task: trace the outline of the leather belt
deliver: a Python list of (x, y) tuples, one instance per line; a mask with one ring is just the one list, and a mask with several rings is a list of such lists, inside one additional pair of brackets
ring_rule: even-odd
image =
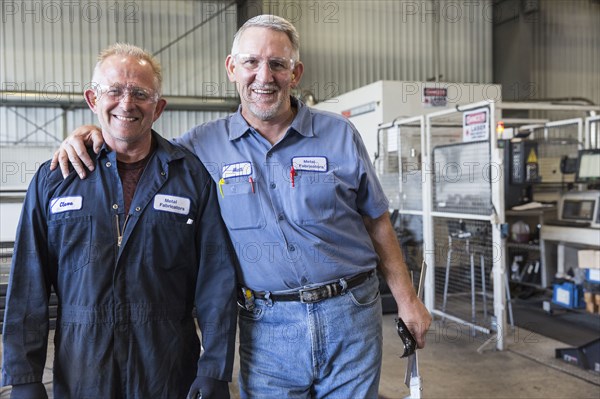
[(347, 290), (355, 287), (363, 283), (374, 274), (374, 270), (370, 270), (346, 279), (341, 279), (335, 282), (315, 287), (303, 289), (293, 292), (281, 294), (266, 292), (253, 292), (254, 298), (261, 299), (269, 299), (273, 301), (298, 301), (304, 303), (313, 303), (337, 296), (343, 293)]

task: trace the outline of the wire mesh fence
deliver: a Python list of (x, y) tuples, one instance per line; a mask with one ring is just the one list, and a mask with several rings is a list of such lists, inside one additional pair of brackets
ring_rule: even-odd
[(435, 299), (436, 307), (443, 312), (453, 315), (469, 322), (485, 326), (490, 325), (493, 312), (493, 291), (491, 277), (494, 252), (491, 245), (492, 239), (490, 222), (436, 217), (434, 221), (435, 263)]

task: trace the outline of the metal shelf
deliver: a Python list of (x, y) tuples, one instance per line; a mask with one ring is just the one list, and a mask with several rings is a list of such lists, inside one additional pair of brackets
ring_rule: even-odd
[(538, 244), (521, 243), (511, 242), (507, 242), (506, 244), (507, 248), (511, 249), (532, 250), (536, 251), (540, 251), (540, 245)]

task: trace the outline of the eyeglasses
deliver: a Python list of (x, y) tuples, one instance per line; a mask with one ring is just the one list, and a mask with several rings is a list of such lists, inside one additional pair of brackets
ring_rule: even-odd
[(296, 61), (292, 59), (275, 57), (271, 57), (266, 59), (258, 55), (246, 54), (237, 54), (233, 56), (235, 63), (241, 65), (245, 69), (252, 72), (258, 71), (262, 65), (266, 62), (269, 68), (272, 73), (279, 73), (293, 70)]
[(160, 96), (158, 92), (154, 90), (135, 86), (115, 84), (110, 86), (106, 85), (96, 85), (96, 91), (99, 98), (105, 96), (111, 101), (121, 101), (128, 94), (130, 99), (135, 103), (152, 103), (157, 102)]

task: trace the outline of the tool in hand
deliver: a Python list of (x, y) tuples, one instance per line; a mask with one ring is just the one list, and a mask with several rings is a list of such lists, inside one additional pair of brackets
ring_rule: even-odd
[[(418, 370), (417, 345), (415, 339), (401, 318), (397, 318), (396, 321), (398, 334), (403, 342), (404, 346), (404, 352), (402, 358), (407, 357), (408, 362), (404, 381), (406, 385), (410, 390), (410, 396), (406, 399), (421, 399), (421, 395), (423, 390), (421, 377)], [(427, 266), (423, 259), (417, 292), (418, 299), (423, 299), (423, 288)]]
[(401, 318), (395, 318), (397, 332), (403, 343), (404, 349), (404, 353), (399, 357), (405, 358), (415, 353), (416, 347), (416, 341)]

